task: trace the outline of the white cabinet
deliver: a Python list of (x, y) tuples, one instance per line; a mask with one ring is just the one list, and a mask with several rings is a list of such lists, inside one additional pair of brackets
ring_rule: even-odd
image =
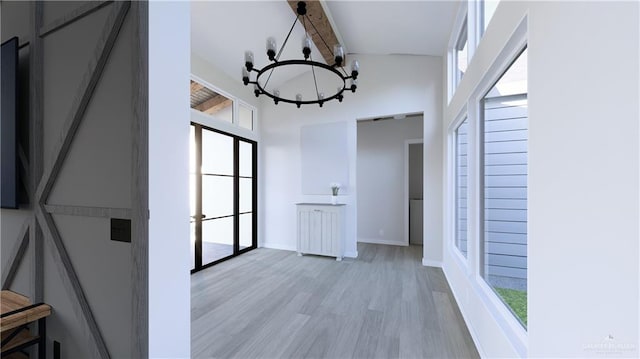
[(297, 206), (297, 249), (298, 255), (307, 254), (323, 255), (336, 257), (338, 261), (342, 260), (344, 248), (344, 228), (345, 204), (334, 205), (328, 204), (300, 203)]

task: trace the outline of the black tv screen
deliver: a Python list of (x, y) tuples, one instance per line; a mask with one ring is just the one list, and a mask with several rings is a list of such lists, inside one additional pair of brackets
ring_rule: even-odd
[(0, 187), (0, 207), (14, 209), (18, 208), (18, 178), (17, 155), (17, 139), (18, 101), (18, 52), (19, 48), (18, 38), (15, 37), (1, 44), (0, 73), (1, 90), (0, 103), (1, 112), (0, 125), (0, 148), (1, 152), (0, 173), (1, 180)]

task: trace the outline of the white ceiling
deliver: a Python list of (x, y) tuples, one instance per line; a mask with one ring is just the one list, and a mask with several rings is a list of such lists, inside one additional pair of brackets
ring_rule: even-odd
[[(346, 53), (371, 54), (402, 54), (443, 56), (445, 51), (458, 3), (454, 1), (339, 1), (330, 0), (325, 3), (338, 35), (343, 40)], [(255, 57), (255, 65), (262, 68), (269, 63), (266, 56), (265, 43), (267, 37), (274, 36), (280, 47), (296, 16), (285, 0), (271, 1), (196, 1), (191, 4), (191, 41), (192, 51), (240, 82), (245, 50), (253, 50)], [(301, 43), (304, 32), (303, 27), (297, 24), (283, 53), (283, 58), (302, 58)], [(296, 71), (277, 74), (270, 82), (275, 85), (299, 75), (305, 68), (301, 67)], [(325, 62), (315, 47), (312, 53), (314, 60)]]
[(446, 48), (458, 5), (457, 1), (328, 1), (327, 5), (331, 15), (349, 53), (368, 54), (400, 54), (444, 56)]

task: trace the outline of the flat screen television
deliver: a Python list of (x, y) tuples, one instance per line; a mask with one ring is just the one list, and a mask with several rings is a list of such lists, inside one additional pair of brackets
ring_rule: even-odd
[(8, 208), (17, 209), (19, 204), (18, 183), (18, 167), (17, 149), (18, 133), (17, 129), (18, 119), (18, 57), (19, 45), (18, 38), (14, 37), (1, 44), (0, 73), (1, 90), (0, 101), (1, 116), (0, 121), (0, 172), (1, 181), (0, 184), (0, 208)]

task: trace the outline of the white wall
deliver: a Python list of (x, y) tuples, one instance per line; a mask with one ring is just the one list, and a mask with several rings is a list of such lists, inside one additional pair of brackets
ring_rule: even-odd
[(482, 354), (488, 357), (511, 357), (521, 355), (536, 357), (583, 357), (614, 356), (635, 357), (639, 356), (639, 227), (639, 127), (638, 123), (639, 73), (639, 7), (637, 2), (501, 2), (452, 101), (445, 111), (445, 129), (454, 120), (522, 19), (528, 15), (529, 141), (528, 334), (518, 335), (504, 318), (510, 314), (499, 308), (479, 287), (476, 275), (476, 259), (471, 256), (468, 271), (452, 252), (453, 239), (447, 236), (444, 254), (444, 269), (459, 305)]
[[(401, 120), (359, 121), (357, 125), (357, 204), (358, 208), (357, 229), (358, 241), (363, 242), (402, 245), (406, 245), (405, 232), (405, 187), (408, 181), (405, 177), (405, 141), (412, 139), (421, 139), (423, 130), (423, 116), (411, 116)], [(418, 187), (422, 188), (422, 181)]]
[(150, 210), (149, 233), (149, 356), (153, 358), (182, 358), (190, 356), (190, 271), (188, 177), (189, 104), (190, 54), (190, 6), (188, 2), (149, 2), (149, 206)]
[[(363, 55), (350, 55), (350, 59), (359, 59), (361, 69), (358, 91), (354, 94), (346, 93), (343, 103), (334, 102), (326, 103), (322, 109), (316, 106), (304, 106), (298, 110), (294, 105), (284, 104), (274, 105), (272, 101), (264, 100), (261, 105), (261, 147), (263, 176), (263, 215), (264, 231), (262, 245), (269, 247), (295, 250), (295, 202), (312, 201), (329, 202), (329, 196), (301, 196), (300, 155), (300, 127), (307, 124), (346, 121), (353, 141), (347, 157), (338, 159), (349, 161), (351, 188), (356, 187), (356, 119), (379, 117), (403, 113), (424, 112), (425, 166), (432, 174), (426, 178), (425, 198), (430, 204), (424, 218), (430, 217), (430, 225), (425, 233), (425, 256), (437, 261), (441, 260), (441, 167), (442, 149), (441, 144), (442, 62), (438, 57), (390, 55), (383, 56)], [(347, 237), (346, 250), (348, 255), (356, 255), (357, 190), (341, 198), (347, 205)], [(281, 88), (283, 94), (287, 89), (294, 93), (297, 88), (313, 86), (312, 82), (295, 78)]]

